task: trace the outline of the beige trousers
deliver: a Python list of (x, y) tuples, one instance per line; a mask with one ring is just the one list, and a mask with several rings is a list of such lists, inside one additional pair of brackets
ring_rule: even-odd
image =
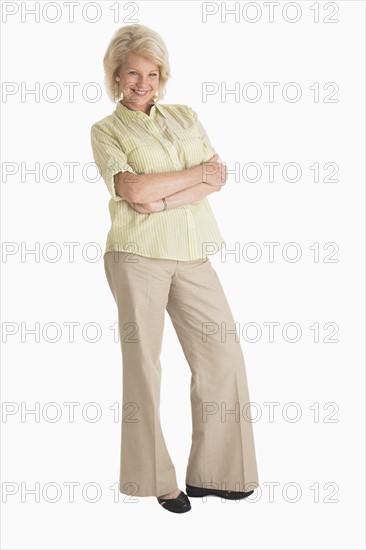
[(231, 311), (217, 274), (209, 260), (183, 261), (151, 258), (123, 252), (108, 251), (103, 257), (107, 279), (118, 309), (119, 330), (123, 365), (123, 416), (121, 424), (121, 444), (119, 489), (121, 493), (139, 496), (160, 496), (178, 488), (175, 469), (165, 443), (160, 421), (161, 352), (165, 314), (167, 310), (191, 371), (191, 386), (192, 440), (185, 481), (189, 485), (235, 491), (249, 491), (259, 486), (245, 365), (239, 338)]

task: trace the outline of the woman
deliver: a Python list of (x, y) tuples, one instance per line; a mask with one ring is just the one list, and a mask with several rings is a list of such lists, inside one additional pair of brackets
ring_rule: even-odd
[[(169, 511), (182, 513), (191, 509), (189, 498), (211, 495), (232, 499), (245, 498), (259, 486), (244, 359), (230, 308), (216, 273), (206, 254), (218, 252), (225, 244), (207, 199), (209, 194), (220, 190), (226, 180), (226, 172), (194, 110), (185, 104), (160, 104), (170, 73), (167, 50), (159, 34), (144, 25), (134, 24), (118, 29), (108, 46), (104, 59), (105, 77), (109, 96), (116, 104), (116, 111), (91, 126), (91, 141), (94, 159), (111, 195), (109, 209), (112, 224), (107, 239), (104, 261), (107, 280), (117, 305), (123, 366), (123, 416), (121, 440), (120, 493), (142, 496), (156, 496), (160, 505)], [(186, 494), (177, 487), (176, 473), (166, 446), (160, 423), (161, 348), (163, 335), (165, 309), (170, 316), (191, 371), (192, 442), (186, 476)]]

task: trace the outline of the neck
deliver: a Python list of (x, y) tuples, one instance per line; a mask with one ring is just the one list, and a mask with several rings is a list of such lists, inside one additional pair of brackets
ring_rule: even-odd
[(119, 102), (127, 108), (133, 111), (137, 111), (142, 112), (148, 115), (149, 115), (150, 112), (155, 103), (150, 104), (146, 104), (139, 106), (142, 108), (133, 108), (127, 104), (122, 100)]

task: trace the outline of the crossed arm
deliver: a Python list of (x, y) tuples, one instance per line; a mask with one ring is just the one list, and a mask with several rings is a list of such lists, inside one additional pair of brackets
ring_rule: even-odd
[[(193, 186), (179, 191), (165, 197), (168, 209), (175, 208), (201, 200), (213, 192), (218, 191), (221, 186), (208, 185), (202, 182)], [(164, 208), (164, 203), (162, 198), (144, 203), (138, 203), (128, 202), (133, 209), (140, 213), (152, 213), (162, 211)]]
[(216, 154), (208, 162), (198, 166), (181, 171), (156, 174), (139, 175), (123, 172), (118, 173), (115, 178), (116, 193), (124, 198), (134, 210), (140, 213), (152, 213), (164, 210), (163, 196), (165, 198), (168, 209), (180, 207), (203, 199), (211, 193), (219, 191), (226, 180), (226, 174), (218, 173), (218, 167), (223, 165), (211, 165), (213, 172), (208, 171), (207, 164), (211, 162), (222, 163)]

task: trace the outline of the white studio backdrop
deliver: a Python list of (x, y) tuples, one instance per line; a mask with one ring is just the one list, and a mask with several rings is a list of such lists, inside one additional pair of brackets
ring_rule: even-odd
[[(363, 1), (311, 2), (77, 2), (72, 9), (67, 2), (3, 2), (1, 39), (2, 117), (2, 286), (2, 547), (8, 549), (147, 549), (190, 548), (219, 549), (363, 549), (364, 488), (364, 185), (365, 5)], [(120, 346), (116, 338), (117, 310), (105, 277), (102, 256), (110, 224), (108, 208), (109, 195), (103, 180), (95, 178), (90, 141), (90, 126), (115, 110), (104, 89), (102, 59), (111, 37), (120, 26), (137, 22), (159, 31), (169, 49), (172, 76), (163, 103), (185, 103), (195, 108), (216, 150), (232, 172), (224, 189), (208, 198), (231, 254), (211, 257), (239, 327), (253, 406), (255, 441), (261, 487), (251, 502), (192, 499), (192, 512), (177, 517), (161, 509), (154, 498), (125, 498), (118, 491), (122, 365)], [(167, 313), (162, 355), (161, 419), (166, 441), (177, 472), (179, 487), (184, 490), (191, 431), (189, 392), (190, 371)]]

